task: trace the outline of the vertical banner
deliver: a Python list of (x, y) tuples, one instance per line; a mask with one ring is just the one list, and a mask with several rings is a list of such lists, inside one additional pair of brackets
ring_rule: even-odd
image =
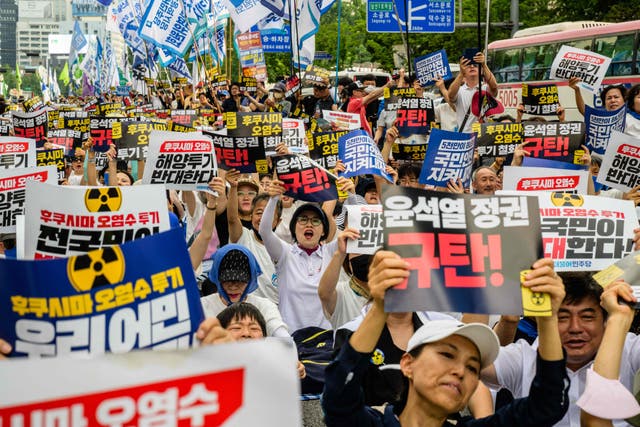
[(503, 191), (547, 191), (562, 192), (578, 194), (587, 194), (589, 175), (589, 170), (569, 170), (539, 167), (520, 167), (504, 166)]
[(84, 253), (107, 246), (115, 245), (161, 232), (169, 229), (169, 217), (164, 186), (88, 187), (54, 186), (29, 181), (26, 187), (26, 197), (25, 212), (26, 219), (25, 256), (29, 259), (60, 257)]
[(584, 151), (581, 147), (584, 143), (584, 132), (585, 126), (583, 122), (523, 122), (523, 133), (525, 150), (529, 152), (531, 157), (542, 158), (576, 164), (580, 164)]
[(640, 139), (613, 130), (611, 134), (611, 140), (604, 156), (600, 170), (597, 177), (597, 182), (625, 192), (631, 191), (635, 187), (640, 185)]
[(350, 205), (346, 206), (347, 212), (347, 221), (349, 227), (359, 230), (359, 235), (358, 239), (347, 239), (347, 253), (364, 254), (374, 254), (383, 244), (383, 212), (382, 205), (370, 205)]
[(338, 196), (335, 182), (336, 178), (325, 169), (318, 165), (310, 159), (304, 156), (296, 154), (278, 156), (273, 158), (274, 166), (279, 180), (283, 181), (286, 189), (285, 195), (290, 196), (298, 200), (313, 202), (321, 202), (329, 200), (336, 200)]
[(267, 81), (267, 73), (266, 64), (259, 31), (249, 32), (237, 35), (236, 39), (239, 52), (239, 58), (244, 76), (253, 77), (259, 81)]
[(558, 88), (555, 84), (533, 85), (522, 83), (522, 102), (524, 105), (524, 113), (534, 115), (557, 115), (559, 104)]
[(54, 185), (57, 185), (57, 176), (55, 166), (40, 167), (0, 170), (0, 233), (12, 233), (16, 231), (16, 217), (24, 214), (25, 200), (25, 186), (28, 181), (34, 181), (43, 182)]
[(36, 142), (32, 139), (9, 136), (7, 137), (0, 137), (0, 169), (21, 168), (32, 167), (36, 166)]
[(6, 279), (0, 289), (0, 305), (4, 318), (0, 325), (0, 335), (14, 347), (11, 356), (46, 357), (69, 355), (99, 355), (107, 352), (122, 353), (141, 348), (173, 349), (190, 347), (195, 341), (195, 332), (204, 317), (199, 299), (199, 294), (183, 234), (179, 229), (122, 245), (111, 246), (63, 259), (43, 261), (1, 260), (0, 265), (0, 276)]
[(187, 134), (162, 131), (151, 131), (149, 141), (149, 151), (142, 181), (146, 184), (165, 184), (166, 188), (181, 190), (208, 190), (208, 184), (217, 173), (217, 167), (213, 141), (199, 133), (193, 133)]
[(377, 145), (369, 135), (364, 130), (356, 130), (340, 137), (338, 144), (340, 161), (341, 159), (346, 169), (342, 175), (348, 178), (368, 174), (372, 174), (380, 176), (392, 183), (393, 179), (386, 171), (386, 165)]
[(46, 141), (48, 121), (47, 111), (43, 109), (42, 110), (29, 113), (23, 113), (15, 111), (12, 112), (14, 133), (16, 137), (28, 138), (36, 140), (37, 147), (42, 147)]
[(472, 127), (472, 131), (477, 134), (477, 143), (478, 153), (481, 158), (486, 157), (501, 157), (514, 153), (517, 146), (523, 142), (523, 128), (521, 123), (479, 123), (475, 122)]
[(581, 49), (574, 47), (563, 45), (560, 49), (553, 61), (550, 72), (550, 79), (568, 80), (573, 77), (579, 77), (581, 81), (579, 85), (595, 94), (600, 87), (611, 62), (611, 58), (586, 50)]
[(52, 165), (56, 168), (57, 172), (57, 180), (60, 181), (64, 180), (66, 178), (65, 173), (65, 162), (64, 155), (65, 157), (64, 149), (51, 149), (47, 150), (43, 150), (37, 151), (36, 160), (36, 166), (47, 166)]
[(387, 186), (383, 189), (384, 223), (384, 247), (397, 253), (410, 264), (410, 274), (407, 280), (386, 292), (385, 311), (406, 312), (426, 310), (480, 313), (521, 314), (523, 309), (520, 285), (520, 272), (529, 268), (539, 257), (541, 247), (538, 205), (535, 197), (519, 196), (485, 196), (452, 194), (395, 186)]
[[(16, 360), (0, 365), (0, 376), (6, 384), (0, 392), (0, 420), (7, 426), (14, 420), (29, 420), (31, 426), (145, 426), (163, 424), (177, 427), (220, 426), (298, 427), (302, 425), (299, 391), (299, 379), (295, 376), (296, 348), (284, 340), (266, 339), (208, 346), (196, 349), (173, 351), (140, 350), (124, 354), (100, 355), (89, 358), (60, 357), (41, 360)], [(32, 390), (24, 385), (24, 371), (43, 381), (41, 385)], [(159, 325), (153, 325), (154, 330), (162, 331)], [(138, 323), (149, 323), (144, 319)]]
[(414, 60), (414, 66), (416, 77), (422, 87), (433, 85), (439, 78), (445, 80), (452, 78), (452, 74), (447, 56), (446, 51), (444, 49), (419, 57)]
[(585, 145), (593, 152), (600, 154), (604, 154), (606, 150), (612, 131), (615, 130), (619, 132), (623, 132), (625, 127), (626, 113), (626, 106), (622, 106), (619, 110), (609, 111), (602, 109), (596, 109), (585, 104), (585, 120), (586, 126)]
[(431, 132), (427, 150), (419, 179), (419, 183), (437, 186), (446, 187), (450, 180), (455, 180), (460, 179), (465, 187), (468, 187), (470, 182), (473, 163), (473, 156), (475, 145), (475, 134), (469, 134), (446, 131), (434, 128)]

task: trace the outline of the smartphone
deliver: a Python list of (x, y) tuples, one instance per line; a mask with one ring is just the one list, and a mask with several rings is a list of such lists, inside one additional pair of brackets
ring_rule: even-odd
[(470, 61), (471, 65), (477, 65), (473, 58), (479, 52), (479, 48), (465, 48), (463, 51), (462, 56)]

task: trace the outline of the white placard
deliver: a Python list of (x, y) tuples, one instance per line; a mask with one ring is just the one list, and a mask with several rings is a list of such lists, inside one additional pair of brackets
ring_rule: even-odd
[(347, 223), (348, 227), (353, 228), (359, 231), (360, 236), (357, 240), (347, 239), (347, 253), (366, 254), (373, 254), (383, 245), (383, 233), (382, 229), (383, 221), (382, 205), (351, 205), (346, 206), (347, 212)]
[(579, 194), (588, 194), (588, 186), (589, 172), (585, 170), (573, 170), (538, 167), (522, 167), (504, 166), (503, 190), (522, 191), (556, 191), (569, 192)]
[(573, 77), (578, 77), (582, 80), (580, 86), (596, 94), (611, 63), (611, 58), (586, 50), (581, 49), (574, 47), (562, 45), (552, 64), (550, 72), (550, 80), (568, 80)]
[(598, 175), (597, 182), (625, 192), (629, 191), (640, 184), (640, 138), (635, 138), (629, 135), (613, 130), (612, 129), (610, 140), (605, 153)]

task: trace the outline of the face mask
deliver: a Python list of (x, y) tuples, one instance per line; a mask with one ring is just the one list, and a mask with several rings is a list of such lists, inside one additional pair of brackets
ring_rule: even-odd
[(368, 272), (371, 255), (360, 255), (350, 260), (351, 268), (354, 277), (359, 280), (364, 282), (368, 282)]

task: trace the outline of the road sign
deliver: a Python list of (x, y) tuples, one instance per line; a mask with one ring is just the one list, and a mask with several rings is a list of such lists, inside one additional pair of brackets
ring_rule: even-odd
[[(454, 31), (455, 21), (455, 0), (406, 0), (409, 12), (409, 33), (450, 33)], [(367, 0), (367, 32), (373, 32), (394, 33), (405, 32), (406, 28), (407, 15), (405, 11), (405, 0)], [(400, 19), (402, 31), (398, 22), (398, 15)]]
[(318, 51), (315, 53), (314, 60), (331, 60), (333, 59), (333, 55), (330, 54), (330, 53), (323, 51)]

